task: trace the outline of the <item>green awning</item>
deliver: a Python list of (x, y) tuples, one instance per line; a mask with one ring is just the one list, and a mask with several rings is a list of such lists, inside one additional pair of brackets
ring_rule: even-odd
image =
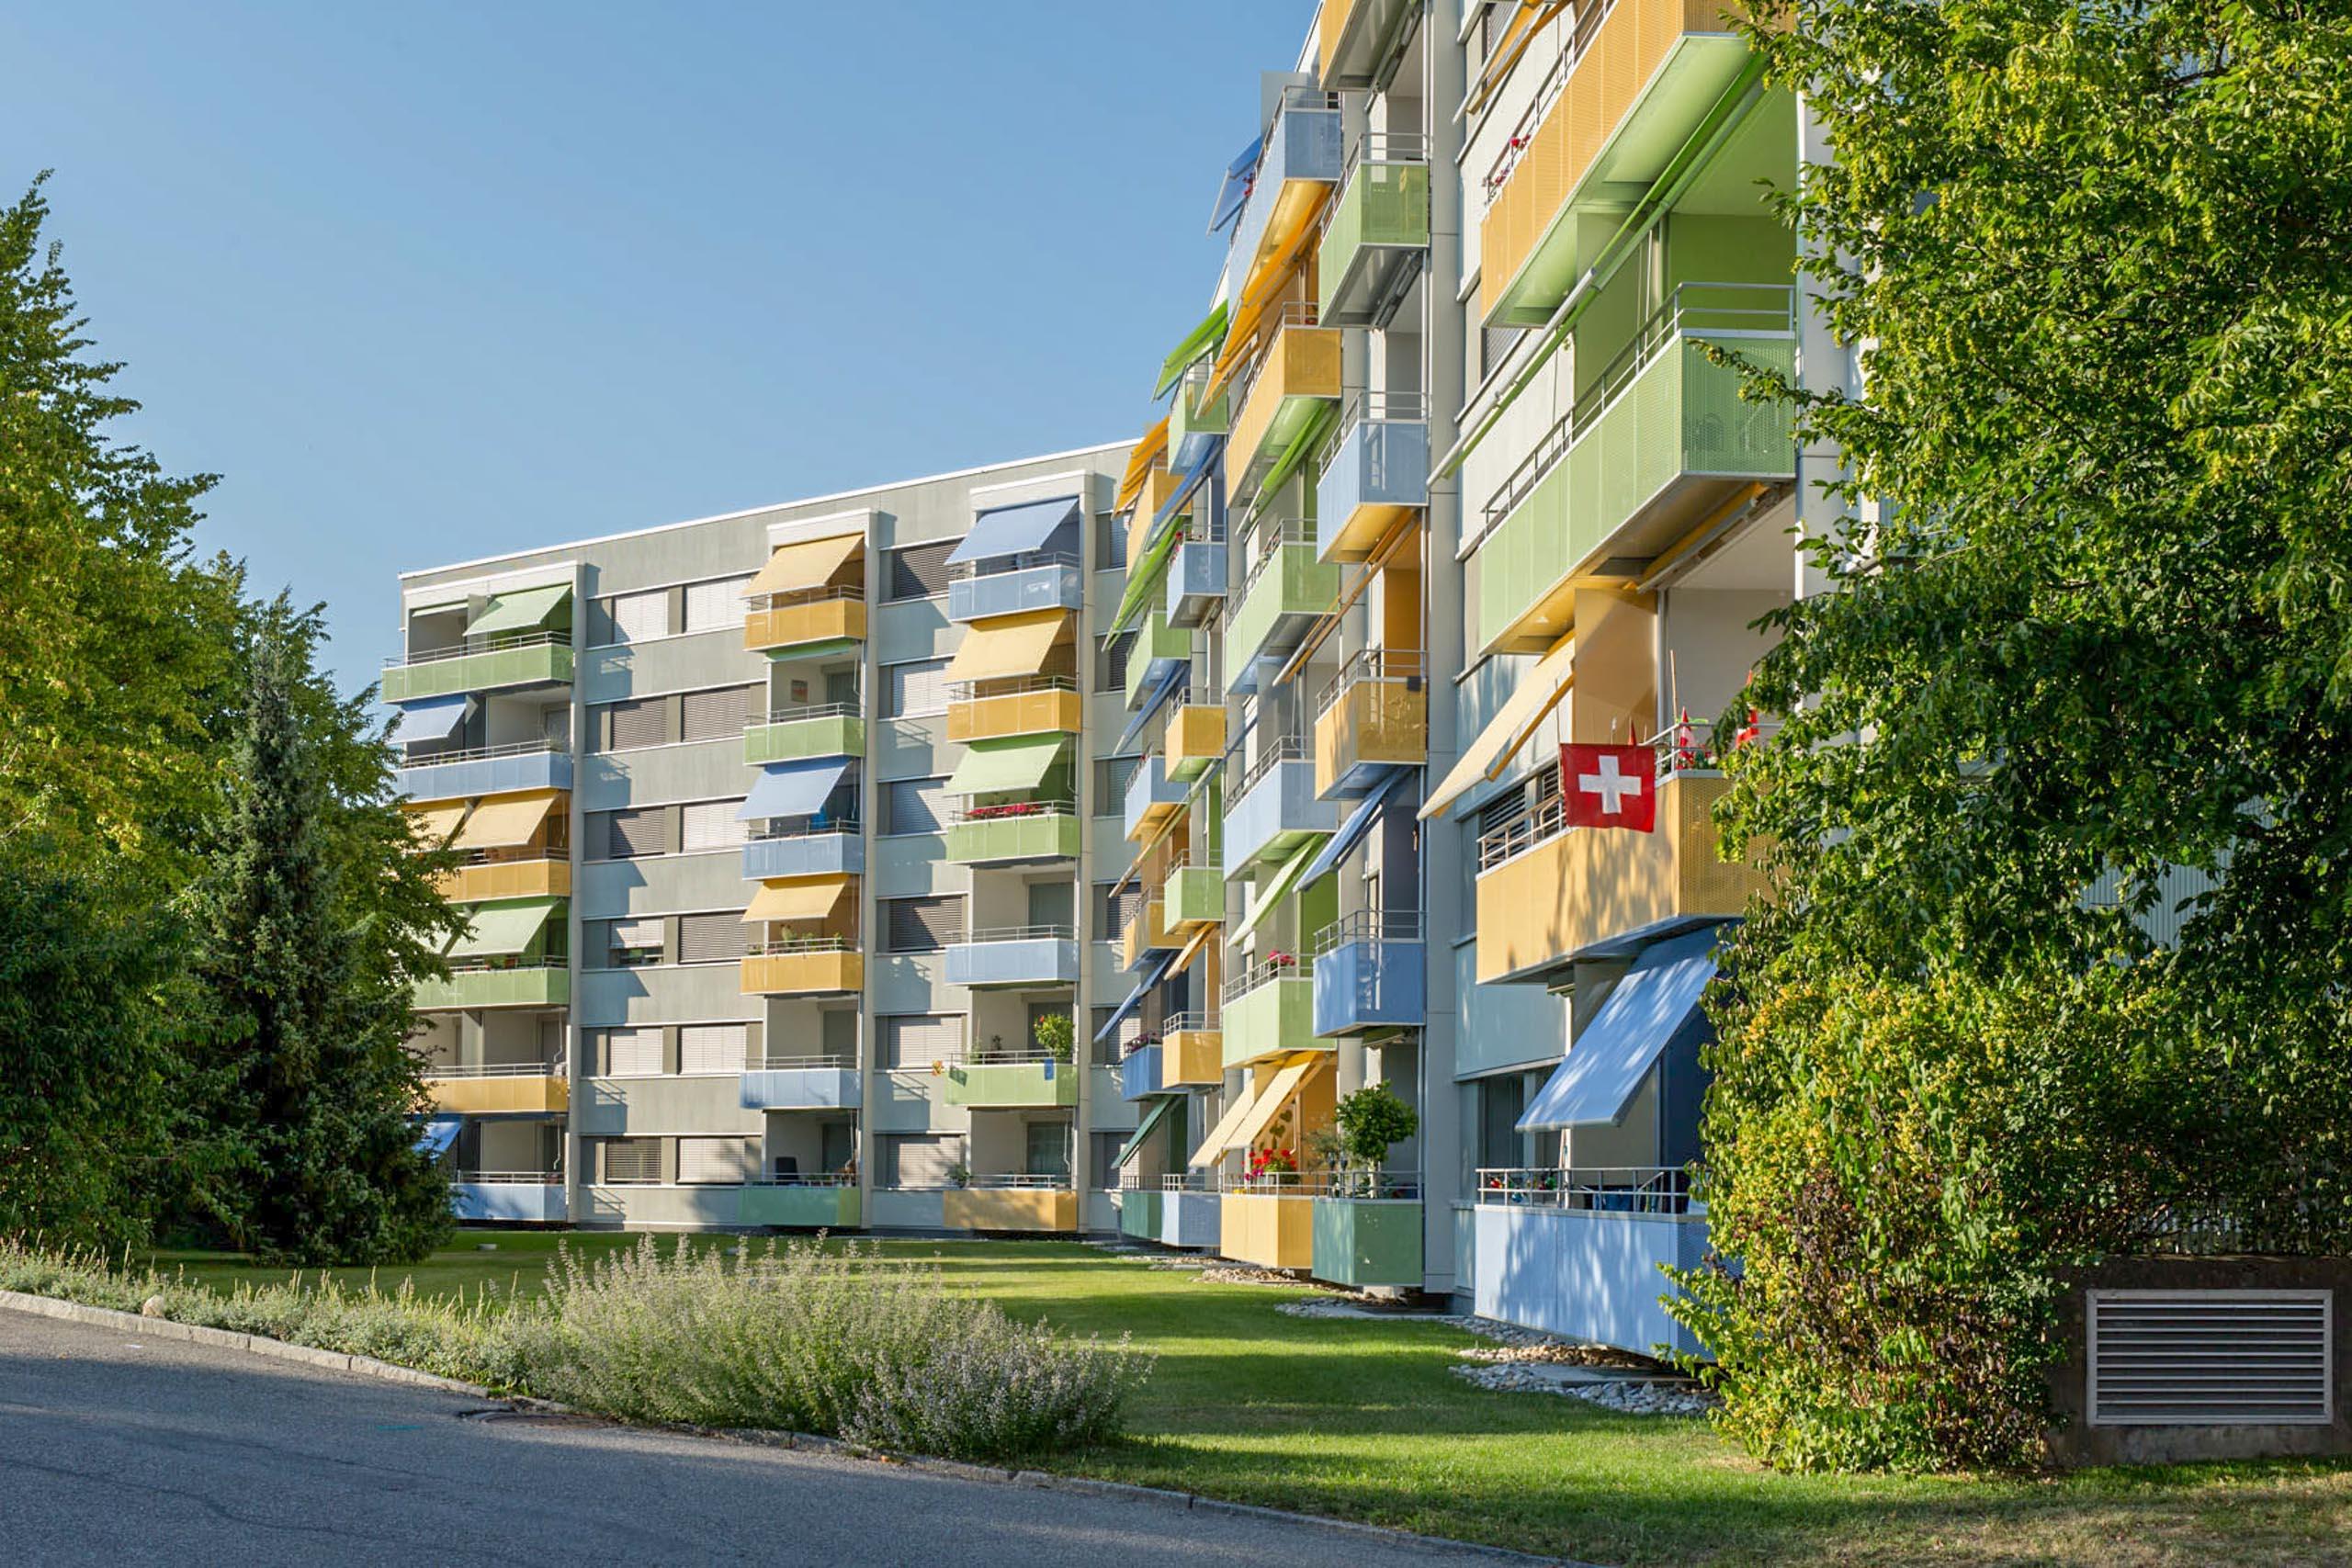
[(1318, 404), (1313, 414), (1283, 451), (1259, 487), (1253, 511), (1262, 507), (1281, 486), (1306, 459), (1312, 449), (1323, 437), (1338, 416), (1336, 407), (1330, 404)]
[(1130, 570), (1125, 592), (1108, 635), (1115, 635), (1126, 629), (1127, 624), (1149, 601), (1169, 558), (1182, 536), (1182, 529), (1170, 526), (1150, 546), (1141, 562)]
[(544, 629), (570, 599), (572, 588), (567, 584), (522, 590), (492, 596), (483, 612), (466, 626), (465, 635), (469, 637), (503, 633), (508, 634)]
[(1070, 738), (1058, 734), (973, 742), (944, 785), (944, 793), (963, 795), (1036, 790), (1067, 752)]
[(1329, 835), (1318, 832), (1310, 836), (1266, 885), (1247, 915), (1227, 939), (1234, 942), (1253, 930), (1293, 891)]
[(1227, 301), (1220, 301), (1205, 319), (1196, 326), (1163, 361), (1154, 398), (1165, 396), (1193, 364), (1222, 344), (1228, 320), (1229, 309)]
[(1133, 1134), (1114, 1156), (1114, 1167), (1124, 1165), (1136, 1155), (1147, 1139), (1173, 1109), (1183, 1104), (1182, 1097), (1168, 1098), (1156, 1098)]
[(479, 906), (472, 910), (472, 928), (451, 946), (447, 956), (457, 958), (517, 955), (529, 951), (540, 939), (545, 927), (561, 901), (552, 897)]

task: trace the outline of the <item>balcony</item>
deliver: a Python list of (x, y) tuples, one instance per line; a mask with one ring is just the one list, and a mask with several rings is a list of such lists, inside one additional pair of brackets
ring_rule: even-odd
[(1328, 561), (1358, 562), (1367, 559), (1389, 531), (1427, 503), (1430, 458), (1425, 403), (1418, 395), (1365, 393), (1353, 396), (1342, 416), (1338, 442), (1317, 483), (1320, 557)]
[(753, 839), (742, 847), (742, 877), (750, 881), (825, 874), (862, 874), (865, 869), (864, 840), (855, 824), (838, 824), (825, 830)]
[(1207, 452), (1215, 439), (1229, 433), (1230, 389), (1220, 387), (1213, 397), (1204, 397), (1213, 372), (1208, 359), (1204, 359), (1185, 374), (1171, 405), (1169, 421), (1171, 468), (1180, 472), (1192, 470)]
[(1225, 911), (1224, 871), (1220, 866), (1181, 863), (1170, 869), (1162, 888), (1169, 927), (1177, 935), (1189, 939), (1201, 926), (1221, 923)]
[(1190, 788), (1183, 780), (1169, 777), (1164, 758), (1156, 752), (1141, 758), (1130, 779), (1124, 802), (1123, 821), (1125, 838), (1129, 841), (1138, 841), (1162, 826), (1186, 801)]
[(1284, 659), (1298, 647), (1316, 619), (1334, 611), (1339, 594), (1339, 567), (1320, 559), (1313, 525), (1283, 525), (1270, 546), (1252, 561), (1238, 604), (1228, 623), (1226, 650), (1229, 689), (1237, 693), (1256, 692), (1260, 680), (1259, 661)]
[(1122, 969), (1131, 973), (1138, 968), (1151, 953), (1170, 951), (1181, 944), (1168, 926), (1164, 900), (1150, 897), (1142, 903), (1135, 918), (1128, 921), (1120, 937)]
[(849, 937), (813, 937), (755, 945), (741, 961), (740, 990), (742, 995), (820, 995), (861, 992), (864, 985), (863, 955)]
[(1316, 788), (1316, 764), (1307, 756), (1305, 743), (1293, 737), (1272, 743), (1244, 772), (1238, 785), (1227, 793), (1224, 822), (1225, 874), (1228, 879), (1242, 874), (1256, 863), (1288, 857), (1311, 834), (1335, 832), (1340, 825), (1337, 804), (1319, 797)]
[(1338, 198), (1318, 247), (1318, 321), (1329, 327), (1367, 327), (1386, 323), (1422, 269), (1430, 240), (1430, 183), (1425, 138), (1418, 134), (1367, 132), (1350, 154)]
[(1193, 1185), (1190, 1178), (1162, 1177), (1156, 1185), (1124, 1187), (1118, 1196), (1120, 1233), (1132, 1238), (1179, 1248), (1213, 1249), (1218, 1245), (1220, 1193)]
[(1319, 212), (1340, 172), (1345, 144), (1337, 95), (1305, 87), (1284, 88), (1273, 120), (1262, 138), (1262, 151), (1249, 197), (1234, 231), (1231, 251), (1237, 297), (1263, 298), (1259, 271), (1280, 254), (1291, 238), (1304, 231)]
[(791, 1229), (852, 1230), (862, 1224), (860, 1194), (854, 1178), (812, 1174), (808, 1176), (754, 1180), (742, 1186), (736, 1218), (741, 1224)]
[(1137, 501), (1128, 521), (1125, 558), (1131, 568), (1141, 565), (1159, 513), (1170, 504), (1183, 484), (1183, 472), (1162, 465), (1148, 471)]
[(1712, 810), (1728, 785), (1719, 773), (1678, 772), (1658, 783), (1656, 831), (1645, 833), (1603, 829), (1565, 829), (1557, 802), (1479, 840), (1476, 980), (1486, 982), (1542, 976), (1582, 954), (1742, 914), (1749, 899), (1769, 891), (1762, 873), (1747, 863), (1726, 863), (1719, 857)]
[(1412, 0), (1324, 0), (1317, 19), (1319, 85), (1328, 91), (1370, 88), (1376, 81), (1384, 52), (1396, 33), (1404, 14), (1419, 9)]
[(510, 1008), (560, 1008), (569, 1004), (569, 962), (561, 958), (528, 964), (503, 965), (453, 965), (448, 979), (419, 981), (411, 1002), (415, 1010), (427, 1011)]
[(778, 655), (788, 651), (803, 655), (863, 642), (867, 633), (867, 609), (863, 588), (840, 586), (775, 596), (763, 606), (753, 608), (745, 618), (744, 645), (747, 649)]
[(381, 672), (380, 695), (386, 703), (400, 703), (435, 696), (503, 689), (570, 684), (573, 675), (573, 653), (568, 633), (535, 633), (506, 640), (493, 639), (481, 647), (439, 649), (388, 663)]
[(1211, 538), (1202, 527), (1203, 537), (1193, 538), (1190, 531), (1176, 548), (1167, 573), (1165, 607), (1167, 623), (1172, 627), (1190, 628), (1202, 625), (1225, 601), (1227, 589), (1227, 547), (1222, 537)]
[(1164, 1087), (1170, 1089), (1191, 1087), (1216, 1088), (1222, 1084), (1224, 1071), (1221, 1016), (1216, 1013), (1184, 1012), (1166, 1020), (1160, 1047), (1160, 1075)]
[(1323, 795), (1361, 794), (1371, 787), (1393, 765), (1419, 766), (1426, 761), (1428, 742), (1426, 659), (1419, 651), (1365, 648), (1349, 660), (1326, 691), (1316, 728), (1316, 786)]
[(981, 930), (968, 933), (963, 940), (945, 947), (945, 983), (970, 987), (1031, 987), (1075, 985), (1080, 972), (1080, 953), (1074, 929), (1060, 924)]
[(1163, 611), (1152, 611), (1138, 629), (1128, 653), (1124, 701), (1128, 711), (1138, 707), (1146, 694), (1179, 665), (1189, 661), (1192, 654), (1192, 632), (1170, 624)]
[(831, 756), (863, 756), (865, 750), (864, 719), (855, 704), (831, 704), (777, 710), (764, 722), (749, 725), (744, 733), (744, 761), (752, 766)]
[(948, 1190), (943, 1193), (943, 1224), (946, 1228), (1017, 1233), (1065, 1233), (1078, 1230), (1077, 1193), (1066, 1176), (975, 1177), (972, 1188)]
[(571, 869), (568, 850), (531, 850), (515, 855), (506, 852), (475, 852), (463, 864), (436, 875), (435, 885), (441, 897), (449, 902), (465, 903), (531, 897), (568, 897), (571, 891)]
[(1158, 1042), (1145, 1042), (1135, 1046), (1125, 1054), (1117, 1070), (1121, 1097), (1128, 1100), (1139, 1100), (1166, 1091), (1167, 1087), (1162, 1080), (1162, 1046)]
[(950, 621), (966, 622), (1041, 611), (1080, 609), (1083, 600), (1083, 572), (1078, 557), (1059, 553), (1013, 558), (1022, 564), (1008, 569), (982, 572), (968, 565), (948, 584), (947, 615)]
[(962, 818), (947, 826), (944, 859), (960, 864), (987, 864), (1075, 859), (1080, 855), (1084, 828), (1071, 802), (1041, 802), (968, 807)]
[(560, 1172), (459, 1171), (452, 1178), (453, 1213), (461, 1223), (562, 1224), (568, 1219), (567, 1188)]
[(1483, 647), (1493, 651), (1543, 651), (1570, 626), (1573, 580), (1591, 563), (1614, 558), (1646, 564), (1748, 485), (1793, 479), (1795, 455), (1790, 412), (1778, 404), (1741, 400), (1741, 371), (1709, 360), (1706, 344), (1718, 344), (1763, 367), (1788, 372), (1793, 364), (1793, 291), (1782, 286), (1685, 283), (1501, 485), (1487, 505), (1478, 551), (1477, 632)]
[(1317, 1035), (1336, 1037), (1419, 1027), (1425, 1022), (1425, 951), (1419, 914), (1379, 914), (1366, 909), (1347, 917), (1317, 935), (1313, 976), (1313, 1028)]
[(740, 1103), (743, 1109), (759, 1111), (857, 1108), (861, 1103), (860, 1079), (852, 1059), (824, 1056), (770, 1056), (756, 1067), (747, 1067), (741, 1079)]
[(1419, 1288), (1422, 1285), (1424, 1213), (1418, 1174), (1344, 1177), (1334, 1191), (1318, 1194), (1312, 1199), (1310, 1270), (1315, 1279), (1351, 1288), (1393, 1287)]
[(424, 1068), (426, 1092), (435, 1110), (454, 1114), (557, 1114), (568, 1110), (568, 1079), (565, 1063), (560, 1061), (471, 1066), (429, 1065)]
[(1232, 1068), (1298, 1052), (1336, 1048), (1337, 1041), (1318, 1037), (1314, 1027), (1314, 982), (1310, 974), (1302, 974), (1294, 964), (1262, 963), (1227, 983), (1222, 1006), (1222, 1055), (1224, 1067)]
[(573, 784), (573, 758), (564, 742), (541, 739), (491, 748), (438, 753), (411, 760), (395, 772), (395, 794), (404, 798), (425, 801), (460, 799), (490, 795), (546, 790), (570, 791)]
[(1320, 408), (1336, 403), (1342, 394), (1342, 332), (1316, 324), (1314, 307), (1299, 300), (1283, 307), (1276, 329), (1241, 397), (1225, 458), (1229, 495), (1238, 502), (1249, 501), (1289, 445), (1303, 433)]
[(1686, 1173), (1676, 1169), (1632, 1168), (1614, 1169), (1479, 1169), (1476, 1205), (1473, 1212), (1473, 1294), (1476, 1314), (1563, 1337), (1650, 1356), (1661, 1343), (1685, 1354), (1699, 1348), (1688, 1331), (1667, 1314), (1663, 1299), (1673, 1291), (1660, 1269), (1698, 1269), (1708, 1248), (1704, 1212), (1690, 1201)]
[(1315, 1200), (1310, 1192), (1230, 1186), (1222, 1193), (1218, 1249), (1224, 1258), (1265, 1268), (1308, 1272), (1314, 1262)]
[(1586, 207), (1621, 211), (1626, 191), (1646, 188), (1657, 179), (1748, 62), (1748, 44), (1735, 31), (1724, 0), (1628, 0), (1581, 13), (1566, 30), (1565, 47), (1509, 140), (1503, 158), (1483, 176), (1490, 195), (1480, 230), (1481, 312), (1487, 325), (1541, 325), (1561, 303), (1592, 254), (1578, 251), (1577, 214)]
[(1227, 714), (1225, 706), (1188, 701), (1171, 710), (1166, 730), (1164, 750), (1167, 770), (1171, 778), (1187, 782), (1197, 778), (1225, 755), (1227, 728)]
[[(947, 739), (963, 743), (1059, 732), (1075, 734), (1082, 728), (1084, 700), (1074, 679), (1065, 676), (1016, 677), (1012, 682), (989, 682), (988, 693), (951, 698), (947, 709)], [(977, 688), (965, 686), (968, 694)]]

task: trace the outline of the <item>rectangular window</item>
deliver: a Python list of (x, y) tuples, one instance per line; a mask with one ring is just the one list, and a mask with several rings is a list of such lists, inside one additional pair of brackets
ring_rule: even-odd
[(916, 716), (944, 712), (948, 701), (946, 688), (943, 676), (949, 660), (938, 660), (893, 664), (886, 667), (887, 693), (883, 717)]
[(1069, 1122), (1031, 1122), (1024, 1126), (1024, 1172), (1028, 1175), (1069, 1178), (1072, 1154), (1073, 1127)]
[(956, 896), (886, 899), (879, 902), (888, 952), (901, 953), (936, 952), (961, 939), (964, 927), (964, 897)]
[(938, 1189), (949, 1186), (949, 1170), (962, 1159), (961, 1139), (953, 1134), (885, 1134), (876, 1137), (876, 1185), (888, 1189)]
[(670, 633), (670, 592), (666, 588), (639, 592), (610, 596), (599, 600), (595, 639), (602, 643), (623, 644), (663, 637)]
[(1069, 880), (1031, 882), (1026, 888), (1027, 924), (1033, 927), (1075, 928), (1076, 885)]
[(604, 1073), (615, 1077), (641, 1077), (661, 1075), (663, 1070), (664, 1046), (662, 1029), (653, 1028), (613, 1029), (603, 1031)]
[(1122, 518), (1116, 514), (1105, 513), (1096, 517), (1096, 548), (1093, 567), (1094, 570), (1124, 570), (1128, 564), (1126, 554), (1126, 528)]
[(602, 849), (601, 858), (618, 860), (662, 854), (669, 852), (667, 807), (649, 807), (593, 814), (590, 822), (590, 844), (592, 852)]
[(715, 851), (741, 845), (748, 840), (749, 824), (736, 816), (742, 803), (739, 800), (691, 803), (681, 807), (682, 848), (688, 852)]
[(1093, 690), (1098, 693), (1124, 692), (1127, 672), (1128, 654), (1136, 635), (1130, 632), (1097, 638)]
[(738, 912), (688, 914), (679, 917), (680, 964), (735, 963), (742, 958), (746, 950), (745, 927)]
[(686, 1025), (680, 1032), (680, 1073), (684, 1074), (734, 1074), (743, 1071), (748, 1058), (748, 1026), (741, 1023)]
[(946, 558), (959, 541), (950, 541), (905, 547), (887, 552), (887, 600), (895, 601), (944, 594), (947, 590), (948, 573)]
[(752, 1140), (743, 1137), (679, 1137), (677, 1181), (681, 1184), (718, 1185), (741, 1185), (755, 1170), (755, 1154)]
[(662, 695), (596, 705), (592, 711), (593, 732), (599, 750), (625, 750), (665, 744), (672, 739), (669, 716), (670, 699)]
[(688, 633), (742, 626), (747, 616), (742, 591), (752, 579), (746, 575), (690, 584), (684, 593), (684, 629)]
[(943, 779), (890, 781), (883, 785), (883, 835), (941, 833), (945, 826), (946, 810)]
[(950, 1063), (963, 1060), (965, 1020), (959, 1015), (895, 1015), (877, 1018), (876, 1050), (878, 1065), (883, 1070), (925, 1071), (933, 1062)]
[(1091, 1059), (1098, 1066), (1116, 1066), (1124, 1057), (1128, 1047), (1141, 1035), (1143, 1025), (1139, 1011), (1130, 1013), (1112, 1034), (1095, 1042), (1108, 1023), (1115, 1009), (1111, 1007), (1097, 1007), (1092, 1010), (1092, 1026), (1089, 1033)]
[(586, 922), (586, 939), (592, 962), (601, 955), (605, 966), (616, 968), (659, 964), (662, 962), (665, 921), (660, 917)]
[(602, 1178), (605, 1184), (657, 1184), (661, 1179), (661, 1139), (650, 1137), (609, 1138), (602, 1141)]
[(763, 698), (764, 687), (747, 685), (684, 694), (683, 701), (682, 739), (688, 741), (740, 737), (748, 720), (756, 715)]
[(1114, 756), (1095, 760), (1093, 811), (1097, 817), (1117, 818), (1124, 816), (1125, 795), (1143, 759), (1134, 756)]
[(1091, 1179), (1096, 1188), (1115, 1189), (1120, 1185), (1120, 1169), (1116, 1157), (1131, 1134), (1125, 1132), (1098, 1131), (1091, 1133)]

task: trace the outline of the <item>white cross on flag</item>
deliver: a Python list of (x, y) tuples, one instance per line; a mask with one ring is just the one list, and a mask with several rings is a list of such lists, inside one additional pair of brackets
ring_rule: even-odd
[(1656, 819), (1655, 767), (1651, 749), (1641, 745), (1565, 744), (1560, 750), (1561, 783), (1566, 823), (1570, 827), (1618, 828), (1645, 832), (1654, 831)]

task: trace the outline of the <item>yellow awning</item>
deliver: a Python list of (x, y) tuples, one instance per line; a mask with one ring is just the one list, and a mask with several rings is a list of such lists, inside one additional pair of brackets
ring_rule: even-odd
[(1190, 939), (1168, 971), (1168, 978), (1184, 973), (1211, 940), (1220, 933), (1220, 926), (1213, 923), (1204, 926)]
[(1254, 1100), (1246, 1115), (1232, 1128), (1228, 1135), (1231, 1148), (1245, 1149), (1266, 1130), (1313, 1075), (1331, 1066), (1329, 1055), (1318, 1055), (1305, 1060), (1293, 1062), (1279, 1068)]
[(1132, 450), (1127, 467), (1116, 493), (1114, 512), (1125, 511), (1139, 495), (1149, 471), (1167, 451), (1170, 422), (1169, 417), (1162, 417), (1141, 439)]
[(972, 625), (943, 676), (949, 683), (1040, 674), (1051, 651), (1069, 636), (1071, 622), (1069, 612), (1057, 609), (1027, 613)]
[(1245, 1080), (1245, 1085), (1228, 1105), (1224, 1113), (1189, 1156), (1188, 1167), (1201, 1167), (1212, 1164), (1231, 1147), (1230, 1134), (1251, 1111), (1257, 1098)]
[(1436, 817), (1467, 791), (1500, 769), (1558, 704), (1573, 683), (1573, 637), (1563, 639), (1528, 672), (1430, 795), (1418, 814), (1424, 820)]
[(752, 897), (741, 920), (745, 922), (784, 921), (788, 922), (817, 921), (830, 917), (850, 890), (850, 877), (835, 875), (801, 879), (781, 879), (763, 882)]
[(424, 845), (435, 849), (442, 848), (457, 830), (469, 808), (469, 801), (458, 801), (425, 807), (405, 807), (413, 835)]
[(746, 596), (770, 595), (811, 590), (826, 586), (840, 570), (863, 550), (864, 535), (854, 533), (785, 544), (775, 549), (769, 560), (744, 591)]
[(470, 850), (518, 847), (532, 841), (559, 798), (559, 792), (544, 791), (528, 795), (486, 797), (480, 801), (454, 840), (451, 847)]

